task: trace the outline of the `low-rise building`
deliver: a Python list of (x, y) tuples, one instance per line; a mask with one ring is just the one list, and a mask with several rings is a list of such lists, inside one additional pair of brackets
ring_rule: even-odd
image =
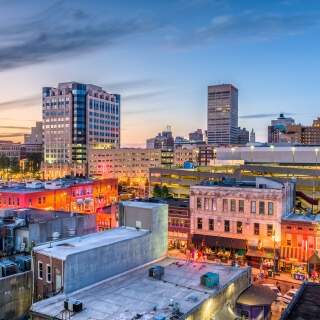
[(282, 183), (278, 181), (257, 176), (256, 181), (237, 181), (233, 179), (227, 178), (217, 184), (201, 185), (191, 187), (190, 192), (191, 234), (193, 243), (207, 253), (211, 254), (216, 258), (228, 259), (236, 257), (245, 257), (249, 264), (256, 267), (261, 265), (262, 261), (270, 265), (278, 261), (279, 246), (281, 237), (281, 218), (291, 210), (294, 202), (294, 183)]

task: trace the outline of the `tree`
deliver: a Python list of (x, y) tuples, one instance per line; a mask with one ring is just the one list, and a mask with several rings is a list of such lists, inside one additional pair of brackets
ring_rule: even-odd
[(12, 173), (15, 174), (20, 172), (20, 163), (18, 158), (16, 157), (15, 157), (11, 159), (10, 168)]
[(169, 192), (167, 186), (164, 185), (162, 188), (162, 196), (163, 198), (167, 198), (169, 194)]
[(153, 189), (153, 196), (158, 197), (162, 197), (162, 190), (160, 186), (158, 185), (160, 184), (156, 184)]

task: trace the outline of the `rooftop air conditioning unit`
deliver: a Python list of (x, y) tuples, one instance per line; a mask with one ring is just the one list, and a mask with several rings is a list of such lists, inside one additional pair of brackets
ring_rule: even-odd
[(20, 270), (25, 271), (30, 271), (31, 269), (31, 255), (27, 255), (27, 256), (20, 257), (19, 262), (18, 260), (19, 268)]
[(155, 279), (161, 279), (161, 278), (164, 274), (164, 267), (162, 266), (154, 266), (149, 269), (149, 277), (151, 277)]
[(77, 300), (72, 298), (68, 298), (64, 300), (64, 308), (74, 312), (78, 312), (82, 311), (82, 302), (79, 300)]
[(18, 271), (18, 265), (15, 263), (9, 260), (5, 260), (0, 262), (0, 278), (9, 276), (17, 273)]

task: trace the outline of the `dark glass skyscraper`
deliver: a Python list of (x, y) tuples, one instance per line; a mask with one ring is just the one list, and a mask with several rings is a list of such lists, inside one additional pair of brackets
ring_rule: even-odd
[(238, 144), (238, 89), (230, 84), (221, 84), (223, 85), (208, 86), (208, 106), (207, 123), (208, 129), (207, 136), (209, 144)]

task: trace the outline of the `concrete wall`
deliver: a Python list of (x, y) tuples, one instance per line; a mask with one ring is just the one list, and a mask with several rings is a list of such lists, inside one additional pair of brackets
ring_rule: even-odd
[(33, 271), (29, 271), (17, 274), (6, 277), (0, 279), (0, 319), (17, 319), (28, 314), (27, 312), (31, 305), (32, 279)]
[[(36, 245), (47, 242), (52, 240), (52, 232), (60, 232), (60, 239), (69, 237), (67, 233), (68, 229), (75, 229), (76, 231), (75, 236), (81, 236), (92, 233), (96, 231), (96, 214), (91, 214), (89, 215), (79, 215), (66, 218), (62, 219), (52, 220), (34, 224), (29, 224), (29, 241), (35, 241)], [(26, 247), (30, 245), (30, 243), (27, 244)]]
[(203, 302), (192, 310), (181, 317), (180, 319), (193, 320), (208, 320), (213, 319), (213, 315), (221, 309), (228, 303), (235, 310), (236, 301), (241, 293), (247, 288), (251, 285), (251, 281), (252, 275), (250, 266), (243, 270), (242, 274), (238, 275), (234, 281), (228, 283), (224, 286), (217, 292), (208, 297), (208, 299)]
[[(152, 213), (151, 228), (151, 232), (141, 231), (137, 231), (142, 235), (136, 238), (125, 240), (112, 244), (68, 256), (65, 262), (64, 269), (64, 292), (67, 294), (137, 267), (157, 259), (163, 256), (167, 253), (168, 230), (168, 205), (155, 205), (153, 208), (148, 210)], [(133, 221), (142, 214), (134, 207), (126, 207), (127, 214), (132, 216)], [(144, 215), (145, 209), (141, 208)]]

